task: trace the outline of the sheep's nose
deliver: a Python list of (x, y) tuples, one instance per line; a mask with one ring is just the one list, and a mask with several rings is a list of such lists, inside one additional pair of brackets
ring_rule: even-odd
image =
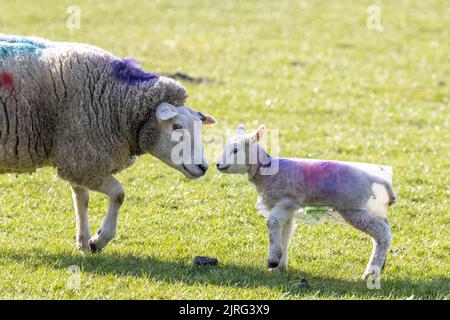
[(217, 169), (219, 169), (220, 165), (218, 162), (216, 165)]
[(208, 167), (208, 165), (206, 164), (200, 164), (196, 166), (204, 173), (207, 171)]

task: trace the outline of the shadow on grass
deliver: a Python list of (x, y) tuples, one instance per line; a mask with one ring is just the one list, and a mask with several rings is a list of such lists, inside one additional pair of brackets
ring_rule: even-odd
[[(284, 273), (270, 273), (264, 267), (258, 268), (250, 266), (230, 264), (220, 264), (216, 267), (196, 267), (185, 261), (166, 261), (150, 256), (144, 257), (131, 254), (120, 254), (103, 252), (97, 255), (87, 256), (69, 252), (53, 253), (36, 250), (25, 253), (19, 253), (8, 250), (0, 253), (22, 264), (26, 264), (36, 268), (43, 267), (64, 270), (73, 265), (79, 266), (82, 272), (100, 275), (109, 275), (126, 277), (149, 278), (170, 284), (180, 282), (190, 285), (210, 285), (235, 287), (252, 289), (253, 288), (264, 287), (282, 291), (287, 297), (296, 298), (301, 298), (305, 296), (316, 298), (367, 298), (371, 299), (386, 298), (406, 298), (414, 295), (414, 299), (439, 299), (449, 293), (450, 277), (437, 277), (424, 281), (414, 281), (406, 279), (389, 279), (382, 280), (380, 290), (368, 289), (366, 282), (359, 279), (351, 280), (336, 279), (323, 277), (319, 274), (308, 274), (295, 269)], [(308, 288), (298, 285), (303, 277), (308, 281)]]

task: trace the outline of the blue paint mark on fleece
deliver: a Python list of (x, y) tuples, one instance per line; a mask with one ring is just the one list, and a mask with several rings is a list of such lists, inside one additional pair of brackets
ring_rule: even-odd
[(128, 84), (135, 85), (144, 82), (148, 82), (149, 85), (153, 85), (159, 79), (158, 75), (152, 73), (148, 73), (143, 70), (137, 61), (131, 58), (125, 58), (120, 60), (115, 60), (113, 63), (113, 69), (115, 77), (120, 80)]
[(49, 47), (49, 44), (39, 40), (25, 37), (10, 36), (0, 35), (0, 57), (5, 58), (13, 56), (20, 54), (34, 54), (39, 52), (44, 49)]
[(43, 49), (49, 47), (49, 42), (46, 42), (41, 40), (37, 38), (24, 37), (18, 36), (14, 36), (0, 35), (0, 42), (14, 43), (17, 44), (25, 44), (33, 46), (39, 48)]
[(13, 56), (20, 54), (32, 54), (36, 53), (41, 50), (41, 49), (31, 45), (25, 44), (16, 44), (6, 43), (0, 42), (0, 56), (1, 58), (5, 58)]

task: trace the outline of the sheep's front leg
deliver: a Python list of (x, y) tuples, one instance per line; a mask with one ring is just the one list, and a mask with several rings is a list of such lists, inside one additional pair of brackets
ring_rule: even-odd
[(89, 192), (86, 188), (76, 185), (71, 186), (76, 218), (76, 233), (77, 249), (87, 254), (90, 250), (89, 244), (89, 240), (91, 237), (88, 219), (88, 210), (89, 196)]
[[(267, 225), (269, 233), (269, 247), (268, 268), (271, 269), (277, 268), (279, 269), (283, 269), (287, 268), (287, 253), (288, 241), (283, 236), (284, 231), (286, 224), (292, 219), (291, 215), (292, 209), (282, 203), (275, 206), (270, 212), (267, 221)], [(284, 260), (283, 253), (285, 253), (286, 258)]]
[(106, 178), (104, 182), (96, 190), (109, 196), (109, 203), (106, 216), (103, 221), (99, 229), (96, 234), (89, 241), (90, 248), (91, 252), (99, 251), (105, 247), (111, 239), (115, 236), (117, 225), (117, 221), (120, 208), (124, 200), (125, 195), (122, 187), (119, 181), (112, 176)]

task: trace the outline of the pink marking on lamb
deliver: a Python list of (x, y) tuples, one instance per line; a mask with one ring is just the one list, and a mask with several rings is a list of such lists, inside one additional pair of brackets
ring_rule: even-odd
[(327, 189), (336, 189), (338, 182), (338, 174), (341, 170), (342, 166), (334, 162), (320, 161), (321, 162), (302, 163), (299, 168), (301, 172), (303, 177), (303, 181), (304, 185), (308, 187), (321, 185)]

